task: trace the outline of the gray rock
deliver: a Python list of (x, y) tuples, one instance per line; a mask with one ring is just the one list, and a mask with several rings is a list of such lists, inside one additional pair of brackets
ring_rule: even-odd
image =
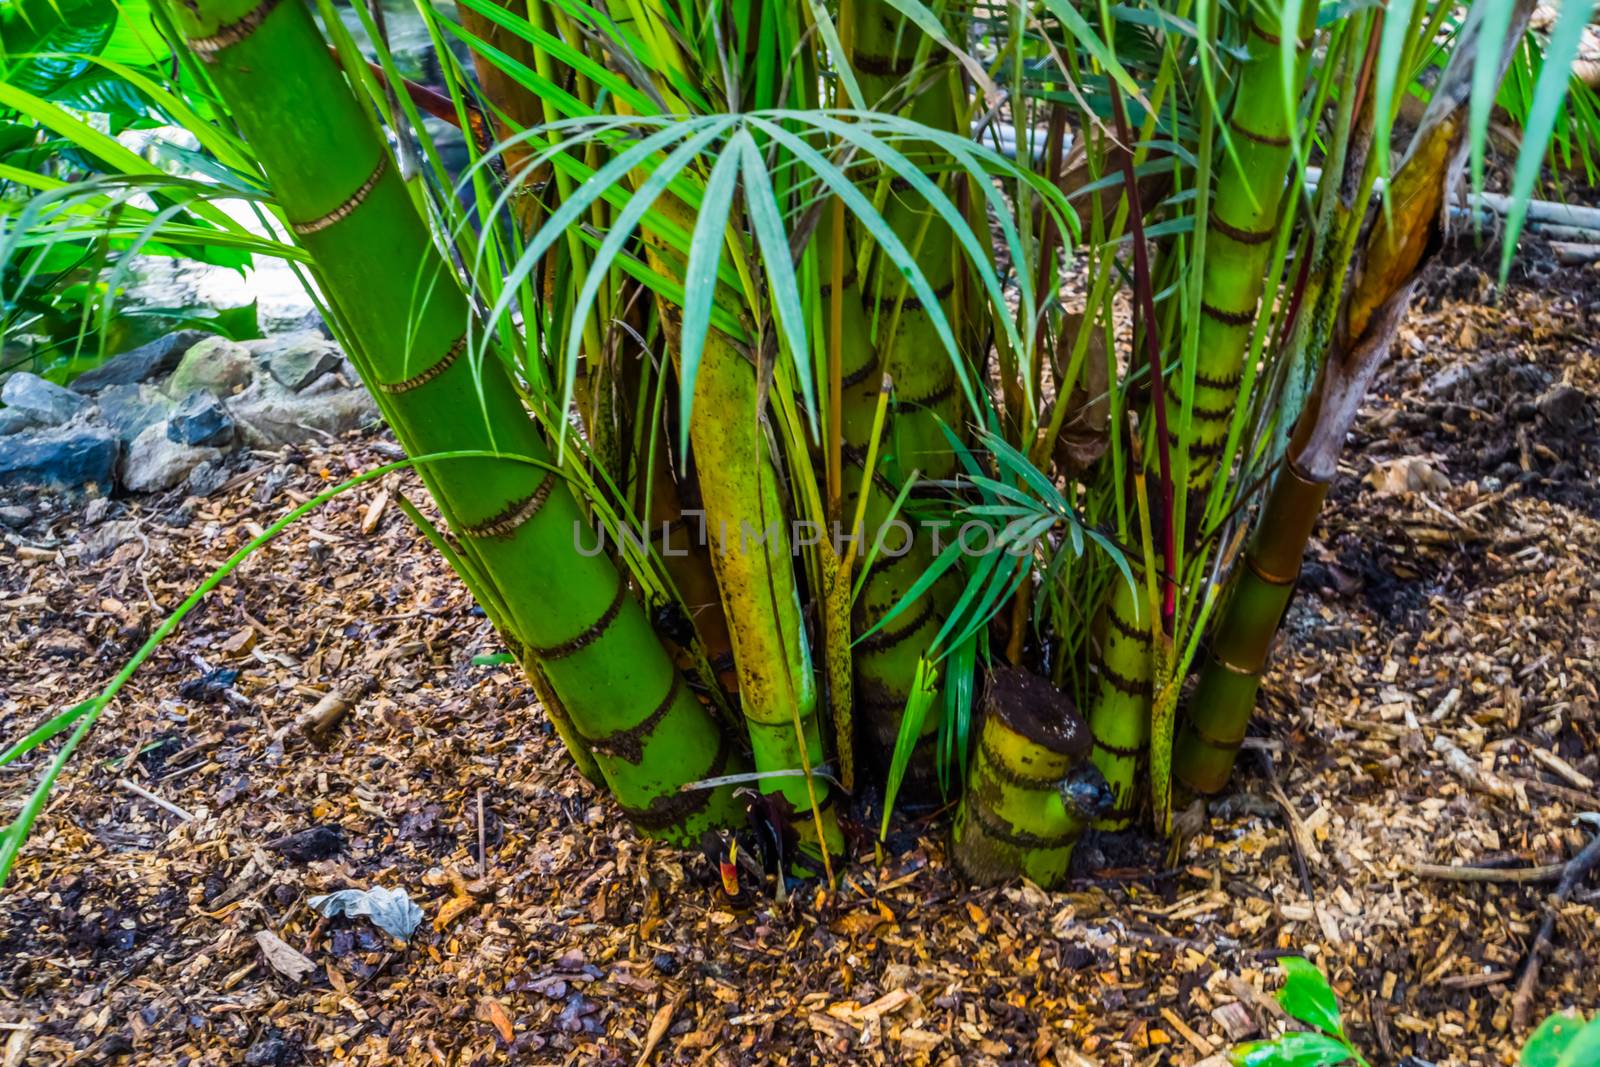
[(188, 395), (173, 411), (165, 424), (168, 439), (181, 444), (225, 448), (231, 444), (234, 436), (234, 420), (221, 400), (204, 391), (198, 390)]
[(242, 442), (252, 448), (276, 448), (313, 439), (328, 439), (379, 422), (379, 413), (369, 395), (360, 388), (310, 396), (286, 390), (268, 377), (234, 398), (229, 404)]
[(1431, 398), (1440, 398), (1455, 394), (1457, 390), (1482, 376), (1485, 369), (1486, 360), (1471, 364), (1451, 364), (1427, 379), (1422, 386), (1422, 393)]
[(57, 425), (66, 422), (89, 405), (89, 401), (82, 396), (29, 372), (20, 372), (10, 376), (0, 390), (0, 400), (11, 410), (19, 411), (32, 417), (36, 422), (46, 425)]
[(314, 332), (327, 339), (331, 340), (333, 336), (331, 330), (322, 316), (316, 309), (312, 308), (307, 310), (293, 323), (289, 332)]
[(128, 490), (136, 492), (154, 492), (169, 489), (183, 482), (194, 468), (203, 462), (219, 460), (223, 453), (215, 448), (186, 445), (169, 439), (162, 425), (150, 425), (137, 437), (129, 449), (123, 468), (123, 483)]
[(113, 357), (99, 367), (79, 375), (71, 384), (72, 389), (81, 393), (92, 393), (111, 385), (125, 385), (154, 380), (171, 372), (190, 348), (210, 335), (200, 330), (181, 330)]
[(0, 507), (0, 524), (13, 528), (22, 528), (34, 518), (31, 510), (21, 505), (5, 505)]
[(189, 349), (164, 386), (165, 394), (175, 399), (184, 397), (199, 388), (220, 397), (225, 397), (250, 384), (254, 374), (254, 362), (248, 349), (243, 345), (218, 337), (207, 337)]
[(12, 408), (0, 408), (0, 436), (8, 436), (38, 425), (38, 422), (30, 412)]
[(49, 430), (10, 440), (0, 451), (0, 485), (49, 487), (79, 489), (94, 485), (109, 491), (113, 485), (120, 444), (110, 430), (96, 426), (79, 426)]
[(343, 358), (340, 347), (320, 333), (312, 331), (299, 331), (248, 343), (246, 345), (257, 359), (266, 363), (269, 372), (275, 380), (289, 390), (298, 391), (328, 372), (339, 368)]
[(322, 375), (314, 381), (299, 390), (300, 396), (315, 396), (336, 393), (350, 388), (349, 380), (343, 378), (340, 372), (332, 371)]
[(269, 371), (279, 383), (294, 391), (299, 391), (340, 367), (341, 358), (336, 348), (331, 348), (331, 342), (324, 342), (329, 348), (321, 350), (300, 350), (293, 353), (279, 354), (269, 365)]
[(132, 384), (116, 384), (103, 388), (96, 396), (100, 419), (110, 425), (123, 445), (129, 444), (150, 425), (163, 422), (172, 411), (175, 403), (155, 386), (144, 383)]

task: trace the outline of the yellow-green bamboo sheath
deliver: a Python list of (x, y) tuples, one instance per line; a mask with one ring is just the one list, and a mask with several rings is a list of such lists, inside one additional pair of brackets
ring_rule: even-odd
[(200, 0), (171, 7), (175, 18), (258, 157), (299, 242), (313, 256), (323, 287), (352, 333), (352, 358), (409, 454), (486, 449), (529, 458), (535, 463), (486, 458), (429, 464), (424, 473), (439, 505), (504, 608), (508, 644), (536, 661), (570, 718), (576, 748), (586, 742), (614, 795), (640, 830), (678, 841), (694, 841), (705, 828), (739, 822), (742, 814), (729, 789), (682, 793), (682, 784), (739, 769), (741, 761), (704, 708), (694, 699), (611, 562), (579, 553), (575, 536), (583, 517), (563, 478), (548, 467), (552, 457), (498, 360), (473, 357), (467, 301), (434, 246), (370, 118), (344, 81), (306, 7), (296, 0)]
[[(779, 770), (818, 766), (823, 761), (815, 673), (801, 614), (788, 533), (789, 515), (784, 507), (766, 437), (757, 420), (756, 380), (753, 368), (725, 334), (709, 333), (695, 387), (695, 413), (690, 429), (717, 582), (730, 630), (743, 710), (757, 770)], [(781, 793), (797, 813), (793, 823), (803, 840), (817, 845), (811, 798), (814, 794), (829, 852), (843, 851), (829, 790), (824, 781), (786, 777), (762, 781), (763, 792)], [(803, 725), (806, 755), (800, 758), (796, 722)]]
[[(755, 367), (733, 340), (714, 328), (707, 334), (697, 378), (689, 437), (704, 513), (705, 533), (730, 636), (742, 707), (757, 771), (806, 769), (823, 760), (816, 679), (795, 582), (788, 521), (766, 435), (758, 419)], [(817, 848), (819, 828), (830, 854), (844, 849), (830, 790), (824, 779), (788, 777), (762, 779), (762, 792), (781, 794), (794, 810), (794, 825), (806, 845)], [(652, 268), (681, 278), (683, 266), (660, 239), (645, 230), (645, 244)], [(691, 232), (694, 219), (684, 203), (667, 194), (655, 202), (657, 210)], [(667, 308), (669, 343), (677, 349), (676, 309)]]
[(1069, 699), (1043, 679), (1013, 668), (1000, 668), (990, 673), (984, 698), (978, 749), (970, 766), (967, 786), (952, 828), (952, 857), (967, 877), (982, 885), (1025, 877), (1046, 889), (1065, 880), (1074, 846), (1090, 820), (1070, 802), (1069, 780), (1090, 743), (1088, 731)]
[[(757, 771), (804, 770), (817, 766), (822, 758), (816, 677), (800, 607), (788, 534), (789, 523), (758, 405), (754, 360), (729, 337), (713, 328), (707, 335), (695, 384), (694, 413), (688, 431), (714, 571), (732, 643), (742, 708)], [(838, 853), (844, 849), (830, 790), (823, 778), (767, 777), (759, 783), (763, 793), (781, 794), (794, 811), (793, 823), (808, 851)], [(619, 23), (646, 38), (656, 37), (655, 59), (676, 68), (680, 77), (689, 61), (665, 30), (664, 14), (657, 0), (641, 0), (618, 9)], [(687, 264), (659, 235), (652, 232), (647, 220), (641, 229), (647, 258), (653, 271), (682, 280)], [(670, 192), (655, 200), (654, 209), (687, 232), (695, 230), (695, 214)], [(678, 352), (680, 310), (662, 301), (660, 307), (671, 350)], [(673, 109), (683, 109), (664, 77), (655, 86)], [(613, 98), (610, 106), (625, 114), (626, 106)]]

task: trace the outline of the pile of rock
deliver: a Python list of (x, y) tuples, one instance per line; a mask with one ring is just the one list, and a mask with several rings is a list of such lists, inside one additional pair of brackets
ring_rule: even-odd
[(196, 331), (181, 331), (117, 356), (63, 388), (27, 372), (9, 375), (0, 391), (0, 486), (31, 486), (73, 491), (161, 492), (188, 481), (192, 489), (203, 492), (220, 477), (220, 459), (238, 448), (275, 449), (313, 439), (327, 439), (378, 421), (377, 410), (336, 343), (318, 330), (308, 329), (240, 343)]

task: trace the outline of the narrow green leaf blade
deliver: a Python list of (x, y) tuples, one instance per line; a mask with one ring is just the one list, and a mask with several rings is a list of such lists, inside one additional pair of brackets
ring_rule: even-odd
[(727, 150), (732, 155), (736, 146), (742, 161), (745, 197), (753, 229), (769, 279), (769, 292), (775, 307), (776, 317), (793, 360), (813, 438), (819, 434), (816, 387), (808, 358), (809, 348), (799, 287), (780, 209), (765, 162), (748, 131), (741, 129)]
[(725, 148), (710, 175), (692, 236), (685, 276), (685, 303), (680, 355), (680, 449), (687, 455), (694, 392), (709, 326), (718, 270), (742, 153), (731, 144)]

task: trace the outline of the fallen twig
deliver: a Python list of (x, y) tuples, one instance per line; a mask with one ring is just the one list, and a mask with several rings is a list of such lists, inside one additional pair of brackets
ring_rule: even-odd
[(1444, 735), (1440, 734), (1434, 739), (1433, 750), (1443, 756), (1446, 767), (1472, 789), (1503, 799), (1516, 800), (1514, 787), (1496, 774), (1486, 771), (1460, 748)]
[(330, 689), (301, 719), (299, 725), (302, 731), (312, 742), (320, 747), (327, 744), (353, 705), (353, 701), (340, 689)]
[(1543, 954), (1553, 940), (1556, 915), (1585, 877), (1600, 865), (1600, 820), (1600, 816), (1590, 815), (1584, 820), (1596, 827), (1596, 832), (1586, 847), (1565, 864), (1556, 889), (1547, 904), (1545, 915), (1526, 958), (1512, 1001), (1514, 1026), (1520, 1030), (1526, 1028), (1540, 969)]
[(1465, 865), (1441, 865), (1418, 863), (1408, 865), (1407, 869), (1416, 876), (1450, 881), (1500, 883), (1528, 883), (1558, 880), (1569, 865), (1565, 863), (1550, 864), (1516, 868), (1501, 868)]
[(1600, 802), (1600, 794), (1580, 790), (1535, 778), (1513, 776), (1514, 782), (1532, 792), (1587, 809)]
[(486, 854), (486, 834), (485, 819), (484, 790), (480, 787), (477, 792), (477, 798), (478, 875), (479, 879), (487, 877)]
[(1594, 790), (1595, 782), (1572, 766), (1564, 759), (1552, 752), (1533, 745), (1529, 751), (1534, 760), (1579, 790)]
[(126, 778), (118, 778), (117, 785), (121, 788), (159, 807), (186, 822), (195, 820), (196, 816), (185, 809), (147, 790)]

